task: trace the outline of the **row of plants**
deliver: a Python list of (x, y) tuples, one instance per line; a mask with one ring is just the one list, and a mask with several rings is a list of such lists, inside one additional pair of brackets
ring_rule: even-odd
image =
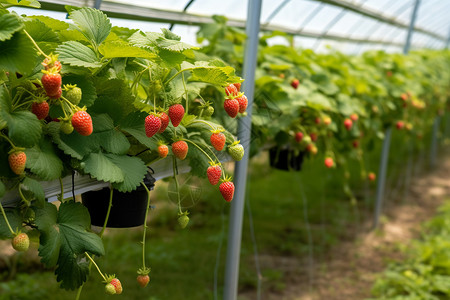
[[(89, 8), (67, 7), (70, 23), (43, 16), (19, 16), (8, 8), (18, 5), (37, 8), (41, 5), (35, 0), (16, 1), (0, 0), (0, 197), (15, 195), (17, 199), (15, 207), (0, 207), (2, 215), (0, 219), (0, 239), (11, 239), (12, 247), (18, 251), (27, 251), (30, 244), (29, 235), (38, 236), (39, 254), (42, 263), (48, 268), (53, 268), (61, 288), (72, 290), (78, 289), (77, 300), (94, 265), (104, 282), (106, 294), (121, 294), (123, 290), (120, 280), (112, 272), (104, 273), (95, 262), (95, 257), (106, 255), (102, 240), (111, 212), (113, 200), (141, 188), (146, 195), (145, 199), (142, 238), (142, 265), (137, 270), (137, 280), (144, 288), (148, 283), (150, 270), (145, 259), (146, 222), (150, 205), (150, 190), (154, 184), (148, 167), (160, 160), (171, 160), (178, 201), (178, 222), (182, 228), (189, 222), (188, 211), (182, 209), (180, 202), (181, 197), (177, 178), (180, 161), (187, 160), (193, 175), (208, 178), (212, 185), (219, 184), (219, 190), (225, 200), (232, 201), (235, 186), (221, 163), (229, 159), (241, 160), (244, 153), (243, 147), (227, 129), (237, 115), (245, 113), (247, 101), (240, 89), (242, 79), (235, 75), (235, 70), (220, 60), (207, 56), (196, 47), (182, 42), (180, 37), (165, 29), (160, 33), (113, 27), (107, 16), (99, 10)], [(76, 188), (62, 185), (62, 177), (84, 175), (110, 184), (100, 233), (92, 233), (90, 211), (73, 197), (64, 200), (64, 189)], [(41, 182), (53, 180), (60, 183), (61, 192), (56, 205), (47, 201)], [(220, 108), (229, 115), (226, 124), (211, 118), (215, 113), (211, 103), (217, 101), (224, 107)], [(132, 193), (127, 205), (134, 206)]]
[(435, 300), (446, 299), (450, 297), (450, 267), (448, 261), (450, 254), (450, 204), (447, 202), (439, 208), (439, 214), (425, 224), (422, 234), (421, 239), (412, 241), (410, 245), (403, 245), (403, 251), (407, 257), (404, 260), (396, 262), (390, 263), (386, 270), (381, 274), (373, 286), (372, 293), (376, 299), (409, 300), (420, 299)]

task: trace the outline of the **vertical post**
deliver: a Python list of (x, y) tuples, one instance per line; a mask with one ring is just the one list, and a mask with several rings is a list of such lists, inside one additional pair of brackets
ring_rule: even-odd
[[(383, 143), (382, 151), (379, 170), (377, 186), (375, 207), (374, 224), (374, 228), (377, 228), (379, 224), (379, 219), (382, 209), (387, 168), (387, 164), (388, 160), (390, 143), (391, 139), (392, 128), (388, 128), (385, 133), (385, 137)], [(408, 53), (410, 48), (412, 36), (419, 6), (420, 6), (420, 0), (416, 0), (414, 6), (413, 12), (411, 18), (410, 24), (408, 30), (407, 36), (403, 50), (404, 55)]]
[(224, 291), (224, 300), (233, 300), (237, 299), (241, 242), (243, 217), (248, 164), (249, 158), (249, 151), (251, 136), (251, 126), (252, 106), (254, 94), (255, 71), (257, 63), (257, 52), (259, 40), (260, 20), (262, 0), (249, 0), (247, 17), (246, 30), (247, 37), (244, 56), (243, 75), (245, 79), (242, 88), (248, 99), (247, 116), (239, 120), (238, 136), (245, 150), (244, 156), (242, 160), (236, 163), (235, 175), (236, 193), (231, 205), (228, 238)]
[(430, 153), (430, 165), (431, 167), (435, 167), (436, 166), (437, 146), (438, 134), (441, 118), (440, 116), (437, 116), (434, 121), (433, 126), (432, 137)]
[(103, 0), (95, 0), (94, 4), (94, 8), (96, 9), (100, 9), (100, 8), (102, 1)]

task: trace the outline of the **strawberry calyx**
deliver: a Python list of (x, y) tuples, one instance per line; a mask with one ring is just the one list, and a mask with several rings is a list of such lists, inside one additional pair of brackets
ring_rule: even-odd
[(110, 283), (112, 280), (117, 278), (115, 274), (104, 274), (104, 276), (105, 280), (102, 282), (106, 283)]
[(238, 141), (234, 141), (231, 145), (228, 146), (231, 147), (232, 147), (239, 144), (240, 142), (240, 140), (236, 140)]
[(144, 276), (149, 274), (151, 270), (151, 268), (146, 267), (142, 267), (138, 269), (137, 274), (140, 275), (144, 275)]
[(228, 182), (232, 182), (232, 177), (230, 176), (225, 175), (224, 178), (223, 177), (220, 181), (221, 183)]
[(15, 147), (17, 146), (12, 145), (12, 149), (8, 152), (8, 155), (19, 152), (21, 152), (25, 151), (25, 148), (19, 147)]
[(218, 128), (220, 129), (211, 130), (211, 133), (216, 134), (226, 131), (222, 128)]

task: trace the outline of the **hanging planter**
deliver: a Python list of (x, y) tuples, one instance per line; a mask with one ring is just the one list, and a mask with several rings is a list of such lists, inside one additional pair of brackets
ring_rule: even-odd
[(273, 147), (269, 149), (270, 166), (276, 169), (288, 171), (300, 171), (304, 158), (305, 152), (288, 148)]
[[(131, 192), (124, 192), (114, 191), (113, 195), (111, 211), (108, 220), (107, 227), (114, 228), (124, 228), (142, 226), (145, 222), (145, 215), (147, 207), (147, 201), (148, 197), (145, 189), (142, 185), (137, 187), (137, 189)], [(87, 208), (91, 217), (91, 225), (103, 227), (109, 204), (110, 194), (110, 187), (106, 187), (96, 191), (91, 191), (81, 194), (82, 202)], [(155, 180), (151, 174), (147, 173), (144, 182), (149, 190), (153, 190), (155, 185)]]

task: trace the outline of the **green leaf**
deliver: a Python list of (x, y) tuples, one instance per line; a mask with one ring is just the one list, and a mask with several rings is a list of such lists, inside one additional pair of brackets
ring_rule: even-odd
[[(21, 183), (20, 187), (23, 192), (28, 192), (34, 195), (34, 197), (37, 201), (37, 206), (42, 207), (44, 206), (45, 202), (45, 194), (42, 185), (36, 180), (32, 179), (28, 177), (25, 177), (23, 181)], [(28, 197), (25, 198), (29, 199)]]
[(4, 14), (0, 15), (0, 41), (4, 41), (10, 39), (13, 35), (16, 32), (22, 29), (23, 28), (23, 24), (17, 15), (13, 14)]
[(36, 0), (2, 0), (1, 3), (5, 3), (10, 4), (14, 6), (20, 6), (36, 8), (41, 8), (41, 7), (40, 3)]
[[(225, 68), (209, 67), (200, 67), (193, 70), (192, 71), (192, 75), (190, 78), (191, 81), (198, 81), (210, 83), (216, 85), (225, 85), (228, 81), (228, 77), (227, 73), (222, 70)], [(229, 67), (224, 67), (227, 68)]]
[(39, 141), (42, 131), (40, 122), (34, 114), (29, 111), (15, 111), (11, 113), (2, 110), (0, 113), (1, 118), (7, 122), (8, 128), (8, 134), (10, 139), (14, 142), (16, 146), (27, 147), (31, 147)]
[(30, 16), (27, 18), (39, 20), (47, 26), (55, 31), (64, 31), (68, 29), (69, 25), (69, 23), (52, 18), (47, 16), (42, 15), (39, 15), (35, 16)]
[(144, 125), (145, 119), (148, 115), (147, 113), (143, 112), (133, 112), (123, 119), (120, 125), (120, 129), (130, 134), (135, 138), (141, 143), (151, 149), (156, 149), (158, 146), (158, 142), (157, 138), (151, 137), (153, 138), (147, 138)]
[(163, 38), (158, 38), (157, 41), (158, 47), (162, 48), (163, 49), (175, 52), (181, 52), (188, 49), (199, 49), (199, 48), (183, 42), (174, 40), (171, 40)]
[(157, 57), (154, 53), (138, 47), (130, 45), (130, 44), (120, 40), (116, 40), (112, 41), (108, 41), (104, 43), (99, 47), (99, 51), (105, 58), (126, 57), (138, 57), (142, 58), (153, 59)]
[(74, 66), (90, 68), (98, 68), (102, 66), (102, 63), (98, 59), (94, 51), (88, 47), (84, 45), (79, 42), (73, 41), (67, 41), (62, 44), (58, 47), (56, 51), (59, 55), (60, 62)]
[(6, 188), (3, 182), (3, 181), (0, 180), (0, 198), (3, 197), (6, 191)]
[(101, 147), (105, 150), (112, 153), (117, 154), (126, 154), (130, 146), (129, 142), (125, 135), (114, 127), (113, 120), (106, 114), (102, 114), (93, 117), (93, 124), (95, 129), (95, 133), (93, 136)]
[(97, 97), (96, 89), (93, 83), (93, 81), (92, 77), (88, 76), (68, 75), (69, 76), (64, 76), (64, 84), (76, 84), (82, 91), (82, 98), (79, 104), (80, 108), (84, 106), (89, 107), (94, 104), (95, 101)]
[(37, 53), (33, 45), (29, 39), (24, 33), (20, 32), (16, 32), (11, 39), (6, 40), (0, 42), (0, 70), (5, 70), (11, 72), (18, 72), (23, 74), (31, 72), (34, 68), (36, 64)]
[[(21, 228), (22, 228), (22, 220), (20, 212), (20, 210), (16, 208), (4, 208), (8, 221), (13, 231), (15, 231)], [(13, 237), (8, 227), (2, 214), (0, 214), (0, 239), (8, 239)]]
[(142, 182), (147, 171), (147, 167), (143, 161), (137, 157), (121, 156), (110, 154), (105, 155), (116, 165), (122, 170), (124, 177), (124, 181), (120, 183), (113, 183), (112, 186), (121, 192), (129, 192), (136, 189), (136, 188)]
[(116, 182), (123, 182), (125, 179), (124, 175), (120, 167), (115, 164), (109, 157), (100, 152), (96, 153), (92, 153), (82, 160), (85, 164), (84, 170), (92, 176), (98, 180), (103, 180), (103, 181), (115, 183)]
[(90, 8), (81, 8), (70, 13), (70, 17), (78, 27), (81, 33), (89, 40), (98, 47), (108, 36), (111, 30), (112, 26), (107, 16), (99, 10)]
[(25, 152), (27, 156), (26, 164), (26, 168), (28, 168), (36, 175), (43, 180), (51, 180), (55, 179), (60, 178), (63, 168), (62, 162), (56, 153), (53, 144), (49, 140), (45, 139), (41, 139), (38, 145), (31, 148), (26, 149)]
[(26, 30), (38, 45), (43, 51), (49, 53), (55, 50), (59, 42), (59, 39), (55, 32), (49, 27), (38, 19), (32, 19), (25, 22), (25, 28)]
[(66, 202), (61, 204), (58, 212), (55, 205), (48, 203), (42, 208), (35, 208), (36, 218), (36, 224), (40, 233), (40, 241), (39, 254), (42, 258), (42, 262), (48, 267), (53, 267), (57, 266), (55, 273), (57, 276), (57, 281), (61, 283), (61, 288), (73, 290), (79, 287), (87, 280), (89, 273), (88, 263), (83, 259), (86, 252), (100, 256), (105, 253), (101, 238), (90, 231), (90, 217), (88, 211), (81, 203), (70, 202)]

